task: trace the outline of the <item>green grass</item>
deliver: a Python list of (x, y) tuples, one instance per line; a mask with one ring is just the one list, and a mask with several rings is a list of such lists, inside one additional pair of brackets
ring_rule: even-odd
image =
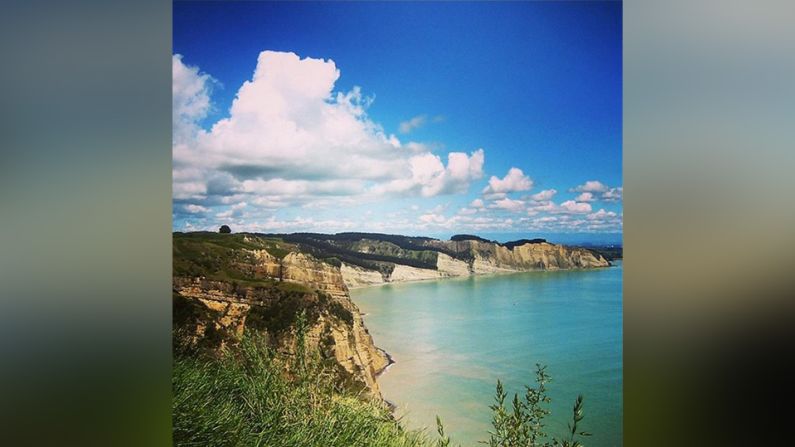
[(255, 340), (247, 337), (233, 353), (227, 353), (218, 358), (176, 353), (173, 368), (173, 439), (176, 446), (323, 446), (413, 446), (422, 447), (436, 445), (428, 439), (424, 433), (404, 430), (390, 415), (387, 409), (372, 400), (343, 392), (334, 386), (332, 377), (314, 364), (314, 369), (289, 376), (283, 372), (292, 368), (281, 362)]
[[(446, 435), (441, 420), (437, 417), (437, 435), (429, 436), (426, 432), (405, 430), (384, 406), (363, 393), (354, 394), (340, 383), (332, 364), (322, 361), (317, 352), (307, 352), (303, 341), (307, 325), (303, 312), (296, 322), (298, 344), (295, 355), (287, 359), (275, 356), (257, 335), (248, 335), (237, 345), (221, 354), (215, 353), (177, 350), (174, 357), (172, 382), (173, 398), (173, 441), (176, 446), (188, 446), (351, 447), (449, 447), (453, 441)], [(546, 385), (550, 379), (543, 366), (538, 365), (535, 387), (527, 387), (523, 398), (516, 393), (511, 401), (505, 402), (508, 396), (499, 380), (492, 410), (493, 420), (487, 444), (492, 447), (584, 447), (582, 440), (591, 435), (578, 429), (578, 424), (584, 417), (582, 396), (576, 398), (567, 432), (562, 437), (550, 436), (544, 430), (550, 400), (546, 393)]]
[[(224, 234), (205, 232), (194, 233), (173, 233), (173, 276), (196, 277), (202, 276), (214, 280), (238, 283), (249, 286), (271, 286), (273, 281), (266, 276), (255, 272), (256, 260), (251, 251), (264, 249), (270, 254), (281, 259), (291, 251), (297, 250), (294, 244), (287, 243), (277, 238), (267, 238), (246, 234)], [(284, 288), (289, 289), (299, 287), (285, 283)]]

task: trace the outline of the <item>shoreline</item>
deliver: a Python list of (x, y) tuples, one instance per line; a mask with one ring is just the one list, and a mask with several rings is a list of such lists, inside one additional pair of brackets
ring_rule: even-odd
[(376, 349), (383, 354), (384, 354), (387, 359), (387, 365), (375, 372), (375, 378), (376, 380), (383, 374), (393, 365), (397, 362), (393, 358), (386, 350), (376, 346)]
[(445, 280), (456, 279), (464, 279), (472, 277), (489, 277), (493, 276), (525, 273), (548, 272), (561, 272), (578, 271), (595, 270), (614, 267), (615, 265), (611, 263), (604, 267), (577, 268), (555, 269), (542, 269), (526, 270), (504, 271), (499, 271), (484, 273), (474, 273), (467, 275), (451, 276), (447, 276), (435, 278), (427, 278), (398, 281), (392, 281), (355, 286), (351, 287), (346, 285), (349, 291), (378, 287), (382, 287), (387, 285), (406, 284)]
[[(485, 273), (435, 278), (429, 278), (404, 281), (386, 282), (353, 287), (348, 287), (349, 291), (369, 288), (380, 287), (387, 285), (417, 283), (429, 281), (434, 281), (454, 279), (463, 279), (471, 277), (495, 277), (499, 275), (505, 275), (525, 273), (567, 271), (584, 270), (593, 270), (606, 269), (616, 266), (611, 262), (609, 266), (590, 268), (575, 268), (565, 269), (545, 270), (507, 271)], [(374, 377), (376, 381), (392, 367), (397, 362), (391, 354), (384, 349), (377, 346), (375, 348), (387, 358), (387, 364), (382, 368), (375, 372)], [(391, 414), (395, 415), (398, 407), (395, 403), (383, 397), (383, 394), (381, 398), (388, 408)], [(361, 316), (364, 317), (369, 313), (362, 313)], [(618, 260), (623, 263), (623, 258)]]
[[(603, 267), (559, 269), (551, 270), (537, 270), (509, 271), (495, 272), (436, 278), (414, 279), (416, 280), (387, 282), (354, 287), (348, 287), (348, 291), (378, 287), (394, 284), (403, 284), (418, 283), (428, 281), (436, 281), (452, 279), (463, 279), (476, 276), (481, 277), (489, 277), (501, 275), (508, 275), (522, 273), (549, 272), (562, 272), (578, 270), (599, 270), (617, 266), (611, 262), (609, 266)], [(375, 379), (376, 381), (392, 367), (397, 362), (391, 354), (384, 349), (377, 346), (375, 348), (386, 356), (387, 360), (387, 364), (382, 368), (375, 372)], [(389, 410), (390, 413), (395, 417), (398, 405), (381, 395), (382, 400)], [(366, 311), (361, 314), (362, 318), (368, 315)], [(623, 263), (623, 258), (618, 260)]]
[[(392, 365), (394, 365), (396, 362), (392, 356), (385, 350), (379, 347), (375, 347), (379, 352), (383, 353), (387, 360), (387, 365), (375, 372), (374, 380), (375, 378), (376, 382), (380, 376), (388, 371)], [(381, 398), (389, 410), (393, 417), (396, 416), (397, 406), (395, 403), (387, 399), (381, 394)]]

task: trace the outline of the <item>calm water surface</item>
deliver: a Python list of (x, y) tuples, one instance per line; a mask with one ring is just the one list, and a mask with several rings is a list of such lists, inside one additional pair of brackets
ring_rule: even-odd
[(509, 393), (522, 392), (524, 384), (533, 384), (535, 363), (546, 364), (553, 381), (549, 386), (553, 413), (548, 423), (548, 431), (563, 434), (577, 393), (583, 393), (585, 400), (585, 418), (581, 427), (594, 435), (586, 440), (589, 447), (622, 446), (622, 266), (618, 261), (614, 267), (584, 271), (538, 272), (391, 285), (353, 290), (352, 297), (366, 315), (365, 321), (377, 345), (390, 353), (396, 361), (378, 380), (385, 398), (398, 405), (398, 413), (411, 428), (429, 427), (435, 431), (435, 415), (441, 417), (455, 444), (474, 445), (487, 438), (496, 380), (501, 379)]

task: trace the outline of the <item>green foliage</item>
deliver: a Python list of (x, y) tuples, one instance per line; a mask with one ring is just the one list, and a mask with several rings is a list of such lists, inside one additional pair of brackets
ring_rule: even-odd
[(586, 437), (591, 435), (590, 433), (578, 430), (577, 424), (584, 418), (583, 409), (583, 396), (579, 395), (574, 404), (572, 420), (568, 425), (569, 429), (568, 438), (561, 440), (555, 440), (555, 447), (585, 447), (577, 438), (580, 437)]
[(217, 358), (175, 355), (173, 370), (173, 439), (176, 446), (319, 446), (429, 447), (433, 444), (421, 433), (404, 430), (382, 405), (363, 397), (339, 392), (332, 386), (332, 376), (315, 361), (311, 353), (306, 352), (305, 374), (301, 377), (283, 372), (296, 367), (296, 363), (286, 364), (265, 347), (263, 342), (255, 336), (247, 336), (239, 345)]
[(449, 447), (451, 442), (449, 437), (445, 433), (443, 425), (441, 419), (437, 414), (436, 418), (437, 428), (437, 432), (439, 436), (437, 443), (437, 447)]
[(493, 413), (492, 423), (493, 431), (489, 431), (490, 437), (488, 443), (489, 447), (585, 447), (578, 439), (591, 434), (581, 431), (577, 432), (577, 425), (583, 418), (583, 398), (581, 394), (575, 402), (573, 413), (573, 422), (569, 424), (569, 432), (565, 438), (554, 438), (550, 440), (544, 429), (544, 418), (550, 414), (547, 407), (551, 400), (547, 395), (546, 384), (550, 382), (551, 378), (546, 372), (546, 367), (536, 364), (536, 387), (526, 386), (524, 398), (520, 399), (518, 394), (514, 394), (510, 408), (506, 407), (505, 402), (507, 395), (501, 382), (497, 381), (495, 400), (495, 404), (490, 406)]
[(596, 247), (584, 247), (595, 254), (603, 257), (610, 262), (624, 258), (623, 257), (623, 246), (600, 246)]
[[(294, 330), (296, 355), (284, 361), (267, 348), (266, 343), (252, 331), (240, 343), (217, 357), (175, 354), (173, 373), (173, 430), (174, 444), (180, 446), (307, 446), (450, 447), (451, 443), (440, 418), (436, 417), (438, 437), (434, 443), (422, 431), (407, 431), (392, 416), (387, 408), (361, 394), (353, 394), (335, 385), (335, 372), (321, 362), (318, 353), (306, 348), (306, 334), (309, 327), (305, 313), (301, 312), (296, 319)], [(551, 380), (544, 367), (537, 365), (536, 387), (527, 387), (523, 399), (516, 394), (506, 408), (507, 393), (499, 380), (494, 404), (490, 407), (494, 413), (488, 445), (503, 447), (584, 447), (579, 438), (590, 435), (577, 428), (583, 417), (583, 399), (580, 395), (574, 403), (569, 431), (564, 438), (548, 439), (543, 422), (549, 412), (545, 407), (551, 402), (546, 393), (546, 384)]]
[(227, 234), (231, 233), (231, 230), (229, 226), (227, 225), (222, 225), (219, 229), (219, 233), (223, 234)]
[(174, 233), (172, 238), (173, 248), (173, 276), (182, 277), (204, 277), (215, 280), (224, 281), (236, 281), (249, 285), (272, 281), (271, 279), (255, 270), (256, 261), (252, 252), (256, 250), (265, 250), (272, 255), (281, 259), (296, 247), (279, 239), (258, 237), (253, 235), (241, 233), (235, 234), (224, 234), (205, 232), (196, 232), (192, 233)]
[(288, 242), (297, 244), (301, 250), (327, 262), (343, 262), (372, 270), (376, 270), (389, 274), (393, 269), (395, 264), (402, 264), (424, 269), (436, 269), (436, 253), (425, 248), (416, 252), (403, 249), (395, 244), (379, 241), (369, 243), (376, 246), (374, 251), (364, 252), (362, 246), (369, 246), (366, 240), (357, 241), (346, 238), (341, 238), (337, 235), (329, 235), (310, 233), (279, 234), (278, 237)]

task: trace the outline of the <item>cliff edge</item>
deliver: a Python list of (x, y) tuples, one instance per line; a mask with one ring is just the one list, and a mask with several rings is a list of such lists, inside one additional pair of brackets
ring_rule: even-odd
[(364, 391), (381, 400), (376, 377), (390, 362), (388, 356), (375, 346), (357, 307), (350, 298), (349, 288), (395, 282), (412, 281), (494, 273), (608, 267), (610, 262), (593, 250), (547, 243), (540, 239), (516, 241), (504, 244), (470, 236), (457, 236), (448, 241), (429, 238), (361, 233), (342, 233), (334, 235), (303, 233), (284, 235), (249, 234), (173, 233), (173, 297), (175, 345), (207, 349), (220, 349), (240, 339), (246, 331), (257, 331), (273, 350), (286, 357), (296, 355), (295, 328), (298, 316), (303, 313), (307, 321), (306, 342), (337, 375), (345, 388)]
[(246, 331), (257, 331), (277, 353), (288, 357), (296, 354), (295, 326), (298, 315), (303, 311), (308, 325), (305, 338), (308, 347), (316, 349), (324, 362), (337, 372), (340, 381), (348, 389), (361, 389), (380, 399), (376, 376), (390, 361), (384, 352), (376, 348), (357, 307), (351, 300), (339, 268), (301, 252), (293, 245), (270, 239), (247, 235), (220, 235), (209, 233), (174, 234), (173, 304), (175, 344), (212, 349), (219, 349), (240, 339)]

